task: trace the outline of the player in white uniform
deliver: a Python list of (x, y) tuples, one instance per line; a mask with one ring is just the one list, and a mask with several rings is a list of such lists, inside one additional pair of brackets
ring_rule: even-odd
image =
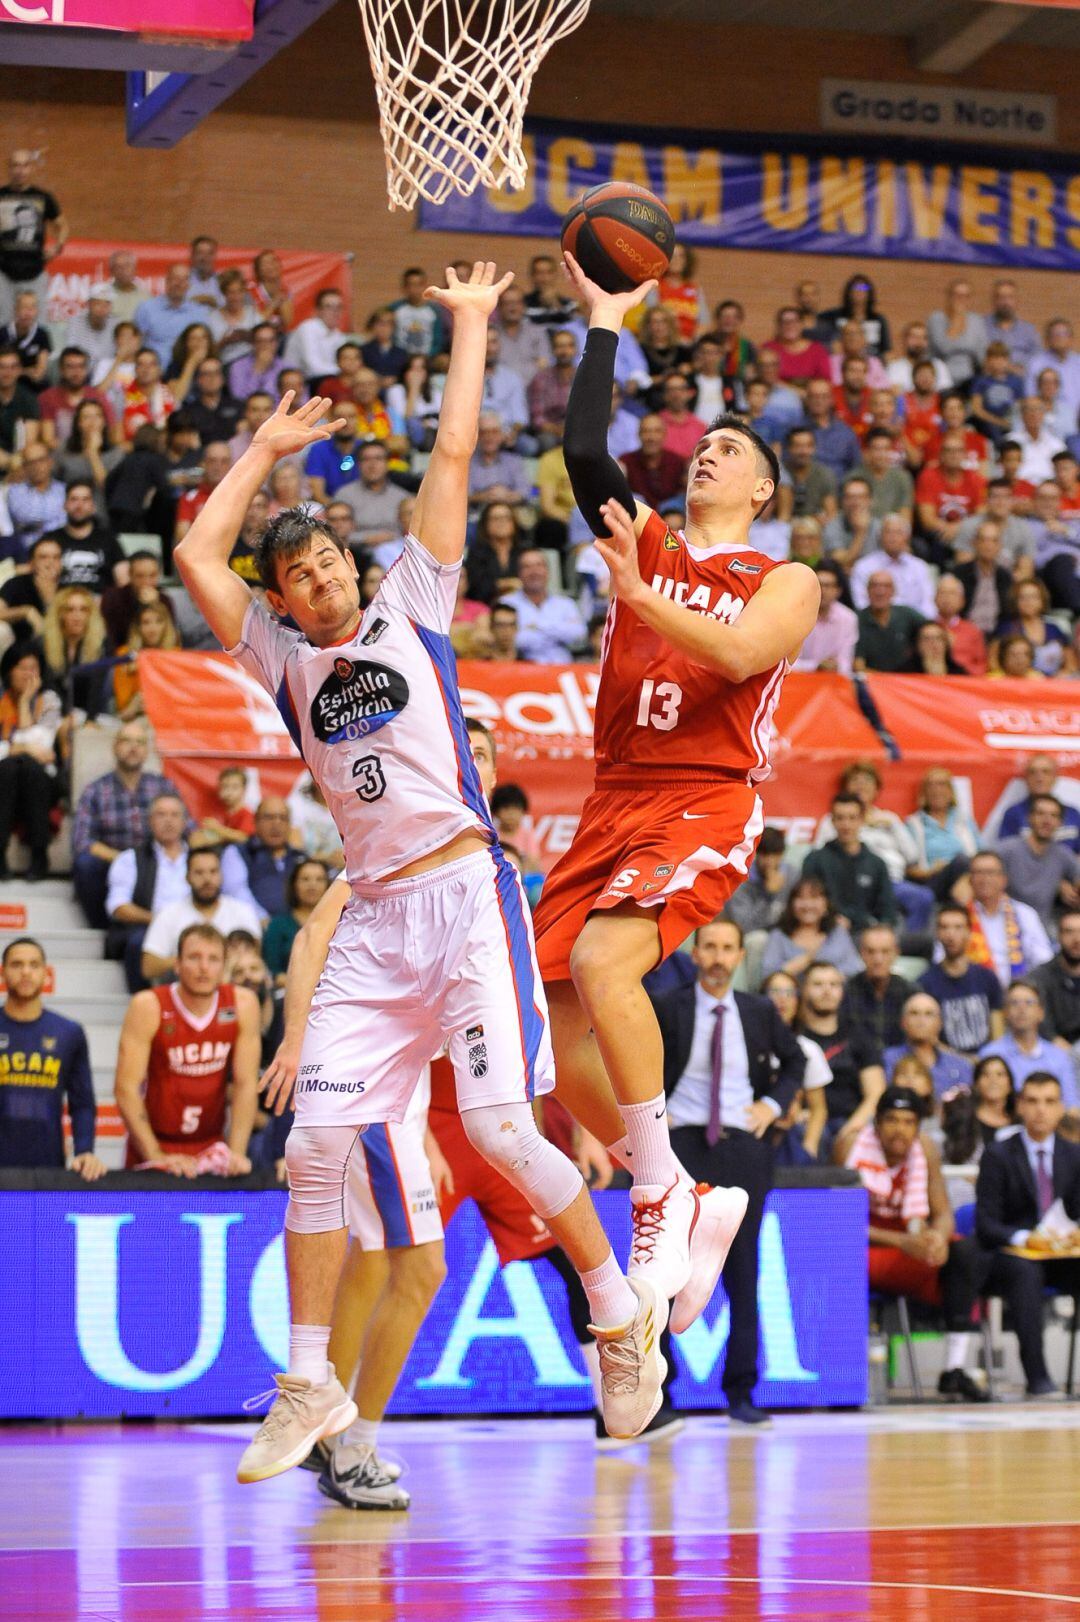
[(239, 1464), (238, 1479), (251, 1482), (281, 1473), (306, 1457), (315, 1441), (349, 1427), (357, 1412), (328, 1361), (329, 1323), (346, 1244), (345, 1187), (361, 1130), (371, 1122), (401, 1121), (423, 1063), (448, 1041), (462, 1121), (473, 1145), (523, 1192), (580, 1272), (600, 1345), (606, 1422), (612, 1435), (637, 1435), (659, 1407), (666, 1363), (658, 1347), (668, 1305), (647, 1276), (628, 1281), (616, 1262), (580, 1174), (537, 1130), (530, 1101), (554, 1086), (552, 1055), (527, 903), (516, 871), (501, 852), (468, 745), (449, 635), (466, 532), (469, 472), (482, 394), (488, 321), (510, 276), (496, 283), (493, 264), (477, 263), (467, 284), (449, 270), (447, 288), (427, 290), (453, 317), (453, 345), (435, 447), (417, 499), (412, 532), (370, 606), (361, 612), (355, 559), (308, 509), (291, 509), (272, 521), (255, 553), (274, 619), (227, 564), (249, 504), (278, 459), (329, 437), (337, 425), (322, 422), (328, 401), (316, 398), (290, 415), (290, 393), (217, 488), (174, 554), (183, 581), (218, 638), (272, 693), (342, 834), (352, 899), (341, 917), (313, 1003), (296, 1084), (296, 1121), (285, 1150), (291, 1190), (285, 1225), (291, 1313), (289, 1366), (269, 1414)]

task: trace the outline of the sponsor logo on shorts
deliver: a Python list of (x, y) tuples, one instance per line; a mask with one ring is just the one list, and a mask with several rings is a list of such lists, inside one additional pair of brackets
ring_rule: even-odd
[(361, 645), (370, 646), (377, 642), (388, 628), (388, 623), (385, 619), (377, 618), (361, 639)]
[(325, 743), (354, 740), (367, 737), (395, 719), (407, 705), (410, 695), (407, 681), (400, 672), (370, 661), (355, 662), (338, 656), (334, 661), (332, 673), (327, 677), (311, 704), (311, 725), (316, 738)]
[(295, 1092), (345, 1095), (362, 1094), (366, 1088), (366, 1081), (337, 1082), (324, 1078), (311, 1077), (298, 1079)]
[(410, 1202), (410, 1209), (412, 1214), (417, 1215), (431, 1213), (438, 1210), (438, 1205), (433, 1190), (429, 1189), (423, 1192)]
[(313, 1076), (319, 1074), (323, 1067), (321, 1063), (304, 1065), (300, 1067), (298, 1073), (299, 1076)]
[(674, 870), (673, 864), (663, 864), (656, 867), (654, 871), (654, 876), (658, 878), (665, 878), (671, 875)]
[(471, 1043), (481, 1040), (484, 1035), (484, 1028), (482, 1024), (478, 1024), (468, 1028), (465, 1033), (466, 1041)]
[(485, 1043), (481, 1041), (473, 1044), (468, 1051), (468, 1064), (470, 1075), (475, 1079), (481, 1079), (487, 1075), (489, 1068), (488, 1051)]

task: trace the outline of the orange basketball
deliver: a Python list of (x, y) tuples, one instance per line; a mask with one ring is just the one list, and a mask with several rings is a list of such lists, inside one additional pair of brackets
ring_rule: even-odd
[(665, 206), (653, 193), (635, 184), (613, 181), (591, 188), (572, 206), (561, 224), (561, 247), (575, 258), (587, 276), (607, 292), (625, 292), (652, 278), (660, 278), (667, 270), (675, 242), (675, 226)]

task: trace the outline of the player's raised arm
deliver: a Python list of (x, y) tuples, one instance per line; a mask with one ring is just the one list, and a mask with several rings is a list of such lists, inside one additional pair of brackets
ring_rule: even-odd
[(635, 531), (629, 514), (617, 501), (609, 501), (601, 509), (607, 537), (597, 537), (596, 546), (610, 569), (612, 592), (629, 605), (637, 616), (687, 657), (737, 683), (789, 659), (793, 661), (816, 621), (821, 589), (815, 572), (802, 563), (793, 562), (771, 572), (732, 624), (725, 624), (668, 599), (646, 585), (640, 574)]
[(514, 279), (511, 272), (497, 280), (495, 263), (477, 261), (467, 284), (460, 281), (452, 267), (448, 269), (446, 288), (428, 287), (424, 296), (451, 313), (453, 328), (450, 362), (439, 415), (437, 434), (429, 464), (420, 488), (412, 521), (412, 532), (441, 564), (455, 564), (462, 558), (467, 524), (470, 462), (476, 446), (479, 414), (482, 403), (489, 320), (501, 295)]
[(284, 1002), (282, 1039), (261, 1083), (265, 1106), (280, 1116), (289, 1104), (295, 1082), (304, 1031), (316, 987), (324, 966), (330, 942), (350, 893), (350, 886), (339, 878), (331, 884), (299, 932), (293, 944), (287, 970)]
[(241, 640), (244, 619), (251, 597), (250, 589), (229, 566), (229, 560), (252, 500), (280, 458), (297, 452), (318, 441), (329, 439), (341, 422), (323, 422), (324, 414), (333, 401), (316, 397), (288, 415), (294, 392), (288, 391), (273, 414), (258, 430), (251, 444), (213, 492), (204, 507), (172, 554), (183, 583), (221, 645), (229, 649)]
[(644, 300), (658, 284), (652, 279), (625, 293), (609, 294), (586, 276), (571, 254), (564, 254), (567, 273), (577, 293), (589, 306), (589, 330), (568, 401), (564, 430), (563, 453), (575, 500), (595, 536), (606, 534), (601, 508), (606, 501), (617, 500), (629, 515), (636, 535), (641, 535), (652, 511), (633, 497), (623, 469), (609, 453), (607, 443), (619, 336), (626, 313)]

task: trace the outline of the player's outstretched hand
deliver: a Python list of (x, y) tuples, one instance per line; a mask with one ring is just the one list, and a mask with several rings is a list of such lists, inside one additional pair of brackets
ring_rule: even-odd
[(609, 537), (595, 537), (595, 544), (610, 572), (612, 594), (629, 601), (644, 588), (639, 566), (637, 541), (631, 517), (622, 504), (613, 499), (601, 504), (600, 511), (609, 530)]
[(280, 1117), (289, 1105), (295, 1084), (300, 1054), (282, 1043), (276, 1052), (259, 1085), (265, 1107)]
[(643, 302), (658, 285), (656, 279), (651, 279), (624, 293), (609, 293), (588, 277), (571, 253), (564, 251), (563, 258), (564, 269), (578, 296), (592, 309), (602, 305), (622, 316)]
[(514, 272), (508, 272), (496, 280), (496, 265), (490, 261), (475, 261), (469, 281), (462, 282), (453, 267), (448, 267), (446, 272), (447, 284), (445, 288), (430, 286), (425, 289), (424, 298), (438, 304), (455, 315), (467, 311), (473, 311), (487, 318), (495, 311), (499, 298), (514, 279)]
[(263, 423), (253, 437), (252, 445), (270, 449), (277, 458), (296, 453), (313, 443), (330, 439), (336, 430), (345, 426), (345, 418), (327, 422), (323, 420), (328, 409), (332, 408), (334, 402), (328, 398), (315, 396), (290, 414), (290, 408), (295, 398), (295, 391), (289, 389), (280, 400), (272, 416)]

